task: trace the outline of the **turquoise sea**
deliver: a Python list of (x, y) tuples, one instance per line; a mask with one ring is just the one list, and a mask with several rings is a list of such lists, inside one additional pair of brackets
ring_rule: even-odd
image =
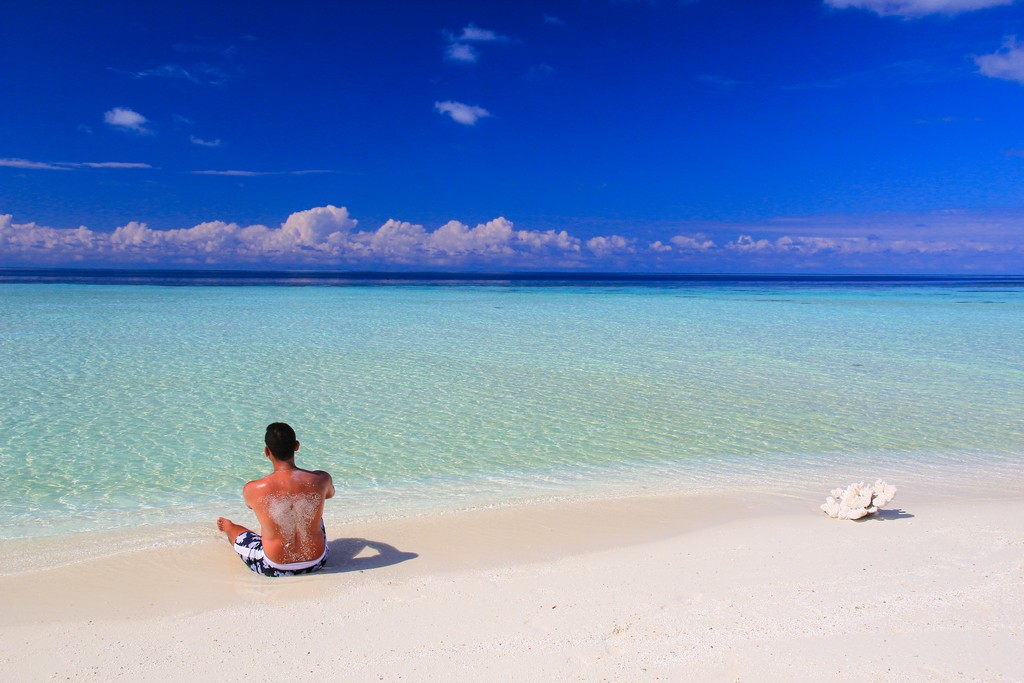
[(391, 276), (380, 277), (309, 274), (141, 273), (0, 271), (0, 540), (173, 523), (207, 523), (219, 514), (242, 516), (240, 485), (268, 470), (262, 455), (262, 431), (269, 421), (290, 421), (302, 442), (298, 464), (331, 471), (339, 488), (333, 514), (360, 518), (503, 504), (536, 498), (701, 489), (771, 480), (784, 472), (817, 467), (861, 476), (935, 468), (1021, 477), (1024, 458), (1024, 278), (704, 278)]

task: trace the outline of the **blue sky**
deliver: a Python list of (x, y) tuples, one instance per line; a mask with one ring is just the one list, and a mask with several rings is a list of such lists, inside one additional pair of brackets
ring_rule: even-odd
[(1024, 272), (1024, 3), (1009, 0), (577, 1), (460, 2), (185, 2), (7, 3), (0, 20), (0, 266), (92, 265), (360, 269), (574, 270), (708, 272)]

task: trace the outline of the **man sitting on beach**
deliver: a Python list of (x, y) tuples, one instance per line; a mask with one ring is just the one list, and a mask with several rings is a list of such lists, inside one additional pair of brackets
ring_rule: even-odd
[(323, 471), (309, 471), (296, 467), (294, 456), (300, 445), (292, 428), (286, 423), (272, 423), (266, 429), (264, 454), (271, 461), (274, 472), (260, 479), (248, 482), (242, 490), (247, 506), (253, 510), (261, 526), (262, 536), (226, 518), (218, 518), (217, 525), (233, 544), (234, 549), (254, 572), (267, 576), (286, 576), (317, 571), (325, 565), (328, 553), (323, 514), (325, 500), (334, 496), (335, 490), (330, 474)]

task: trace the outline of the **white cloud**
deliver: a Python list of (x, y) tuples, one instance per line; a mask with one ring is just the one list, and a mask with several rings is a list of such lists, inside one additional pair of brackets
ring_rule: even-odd
[(187, 80), (195, 83), (198, 82), (197, 77), (184, 67), (176, 64), (166, 64), (161, 66), (139, 72), (132, 72), (132, 75), (137, 78), (158, 77), (174, 78)]
[(635, 246), (636, 240), (631, 238), (627, 238), (617, 235), (603, 236), (594, 237), (586, 242), (586, 246), (597, 256), (605, 256), (615, 254), (630, 254), (635, 253)]
[(287, 171), (264, 171), (230, 170), (203, 170), (191, 171), (192, 174), (201, 175), (224, 176), (252, 177), (263, 176), (286, 175), (305, 175), (327, 173), (335, 173), (335, 171), (327, 169), (310, 169)]
[[(95, 231), (83, 226), (69, 229), (43, 226), (33, 223), (14, 223), (10, 215), (0, 215), (0, 265), (56, 265), (72, 263), (291, 266), (373, 268), (393, 266), (560, 269), (624, 267), (631, 269), (686, 267), (735, 267), (739, 270), (835, 266), (868, 269), (880, 263), (894, 269), (956, 267), (1018, 270), (1024, 247), (1019, 228), (1024, 212), (993, 218), (973, 213), (957, 216), (958, 231), (941, 229), (889, 231), (872, 221), (882, 236), (848, 226), (822, 229), (816, 217), (806, 219), (807, 232), (770, 233), (770, 225), (755, 226), (734, 239), (720, 238), (718, 243), (702, 233), (684, 234), (639, 245), (636, 239), (614, 234), (582, 240), (565, 230), (521, 230), (503, 216), (473, 226), (452, 220), (431, 231), (422, 225), (391, 219), (376, 229), (362, 230), (344, 207), (326, 206), (293, 213), (277, 227), (209, 220), (187, 228), (157, 230), (135, 220), (109, 231)], [(789, 227), (798, 227), (798, 219), (788, 219)], [(999, 223), (985, 231), (985, 221)]]
[(196, 84), (223, 85), (232, 77), (220, 68), (207, 63), (197, 63), (187, 67), (177, 64), (166, 64), (153, 68), (140, 71), (133, 71), (108, 67), (109, 70), (126, 75), (134, 79), (140, 79), (156, 77), (184, 80)]
[(704, 252), (715, 248), (715, 242), (709, 239), (705, 235), (699, 234), (694, 236), (684, 235), (677, 235), (671, 238), (670, 242), (676, 246), (680, 251), (687, 251)]
[(512, 235), (512, 223), (503, 218), (499, 218), (472, 228), (457, 221), (451, 221), (442, 226), (431, 235), (429, 242), (434, 249), (447, 254), (478, 253), (513, 253), (509, 243)]
[(554, 15), (549, 15), (545, 14), (543, 17), (544, 22), (550, 25), (561, 26), (565, 26), (565, 21)]
[(1010, 37), (1005, 40), (1002, 48), (994, 53), (975, 57), (975, 63), (979, 67), (978, 72), (989, 77), (1014, 81), (1024, 84), (1024, 45), (1019, 44), (1015, 37)]
[(427, 263), (437, 265), (446, 265), (483, 260), (502, 262), (514, 262), (530, 255), (553, 255), (572, 256), (578, 253), (580, 241), (566, 232), (515, 230), (512, 222), (500, 217), (472, 228), (458, 221), (450, 221), (433, 232), (428, 232), (423, 226), (389, 219), (378, 231), (356, 233), (351, 236), (350, 247), (365, 256), (402, 264)]
[(521, 244), (533, 250), (549, 249), (569, 253), (580, 253), (580, 239), (570, 236), (566, 230), (557, 231), (551, 230), (541, 232), (521, 230), (515, 233), (516, 240)]
[(534, 265), (539, 262), (563, 267), (578, 262), (581, 241), (564, 231), (518, 230), (503, 216), (473, 227), (452, 220), (432, 232), (417, 224), (389, 220), (376, 230), (357, 231), (358, 224), (344, 207), (327, 206), (294, 213), (277, 229), (261, 225), (244, 226), (214, 220), (183, 229), (153, 230), (144, 223), (132, 221), (108, 233), (92, 231), (88, 228), (66, 229), (51, 228), (32, 223), (14, 224), (10, 215), (0, 216), (0, 254), (37, 263), (56, 263), (72, 261), (208, 264), (255, 263), (301, 264), (310, 266), (376, 264), (450, 265), (478, 262), (500, 264)]
[(24, 169), (41, 170), (72, 170), (67, 166), (63, 166), (45, 162), (39, 162), (22, 159), (12, 158), (0, 158), (0, 167), (8, 167)]
[(1013, 0), (824, 0), (827, 5), (840, 9), (851, 8), (865, 9), (876, 13), (882, 16), (897, 16), (905, 18), (915, 18), (933, 14), (953, 15), (958, 13), (1012, 4)]
[(499, 34), (492, 30), (480, 28), (472, 24), (468, 24), (462, 31), (457, 40), (461, 42), (505, 42), (509, 40), (508, 38)]
[(149, 169), (153, 168), (150, 164), (131, 162), (39, 162), (21, 159), (9, 159), (0, 159), (0, 166), (28, 169), (45, 170), (71, 170), (79, 168), (104, 169)]
[(336, 245), (345, 241), (348, 232), (357, 225), (345, 208), (326, 206), (292, 214), (280, 228), (274, 229), (259, 225), (244, 227), (219, 221), (206, 222), (185, 229), (155, 230), (140, 222), (130, 222), (109, 233), (94, 232), (83, 226), (73, 231), (43, 227), (32, 223), (19, 225), (11, 223), (10, 216), (0, 217), (0, 248), (12, 254), (41, 253), (57, 257), (76, 256), (80, 259), (137, 262), (165, 261), (191, 263), (254, 262), (264, 259), (285, 258), (296, 262), (315, 263), (327, 256), (337, 255)]
[(447, 44), (445, 56), (449, 61), (468, 63), (475, 63), (479, 58), (479, 50), (473, 44), (509, 42), (509, 38), (489, 29), (484, 29), (469, 23), (457, 36), (445, 31), (445, 36)]
[(404, 264), (414, 263), (426, 252), (425, 245), (428, 239), (427, 231), (420, 225), (390, 219), (376, 231), (359, 233), (352, 241), (351, 251), (364, 258), (379, 258), (391, 263)]
[(219, 147), (221, 144), (221, 139), (207, 140), (197, 137), (191, 134), (189, 140), (194, 144), (201, 146), (208, 147)]
[(480, 119), (491, 116), (490, 112), (478, 106), (451, 101), (435, 102), (435, 109), (443, 115), (447, 115), (453, 120), (459, 123), (472, 126)]
[(755, 240), (749, 235), (740, 235), (736, 241), (728, 243), (725, 248), (741, 252), (763, 252), (771, 250), (772, 246), (771, 242), (765, 239)]
[[(82, 167), (98, 169), (104, 168), (111, 169), (149, 169), (154, 168), (149, 164), (145, 163), (125, 162), (87, 162), (75, 163), (67, 162), (66, 165), (72, 167)], [(57, 162), (63, 164), (64, 162)]]
[(774, 239), (781, 236), (806, 237), (831, 236), (863, 236), (882, 241), (908, 240), (960, 242), (967, 238), (988, 240), (997, 243), (1020, 242), (1024, 213), (1018, 210), (990, 211), (941, 210), (928, 212), (888, 212), (863, 214), (779, 217), (755, 224), (702, 224), (701, 229), (707, 232), (717, 232), (723, 235), (760, 233)]
[(470, 63), (475, 63), (478, 59), (479, 55), (477, 50), (473, 46), (463, 43), (456, 42), (449, 45), (446, 54), (447, 59), (451, 61)]
[(346, 208), (329, 205), (291, 214), (282, 226), (280, 232), (280, 238), (283, 243), (319, 249), (331, 243), (337, 244), (341, 238), (357, 226), (357, 221), (350, 218)]
[(951, 241), (933, 240), (911, 240), (907, 239), (885, 240), (869, 237), (783, 236), (775, 240), (761, 239), (756, 240), (749, 235), (740, 235), (736, 240), (727, 244), (726, 248), (735, 252), (765, 254), (817, 255), (821, 254), (848, 255), (889, 254), (899, 255), (1004, 252), (1014, 251), (1015, 247), (1006, 245), (1000, 246), (990, 243), (974, 240)]
[(248, 177), (270, 175), (270, 172), (263, 172), (239, 170), (199, 170), (197, 171), (192, 171), (191, 174), (202, 175), (237, 176)]
[(147, 120), (146, 117), (128, 108), (116, 107), (104, 113), (104, 121), (111, 126), (125, 130), (129, 130), (140, 134), (150, 132), (146, 127)]

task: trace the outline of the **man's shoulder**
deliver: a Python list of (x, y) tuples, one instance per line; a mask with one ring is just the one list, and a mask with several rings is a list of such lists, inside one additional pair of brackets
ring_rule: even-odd
[(257, 495), (261, 493), (265, 493), (272, 487), (269, 475), (264, 477), (247, 482), (243, 487), (243, 495), (247, 497)]
[(321, 470), (316, 470), (311, 472), (316, 478), (318, 485), (325, 490), (333, 488), (333, 480), (331, 476), (327, 471)]
[(302, 472), (304, 472), (306, 476), (314, 477), (318, 479), (325, 480), (331, 480), (331, 475), (327, 472), (323, 470), (307, 470), (303, 469)]
[(264, 487), (270, 484), (273, 475), (271, 474), (248, 482), (243, 486), (246, 488), (257, 488)]
[(334, 489), (333, 480), (330, 474), (323, 470), (306, 470), (307, 473), (315, 484), (318, 489), (325, 493), (327, 498), (332, 497)]

